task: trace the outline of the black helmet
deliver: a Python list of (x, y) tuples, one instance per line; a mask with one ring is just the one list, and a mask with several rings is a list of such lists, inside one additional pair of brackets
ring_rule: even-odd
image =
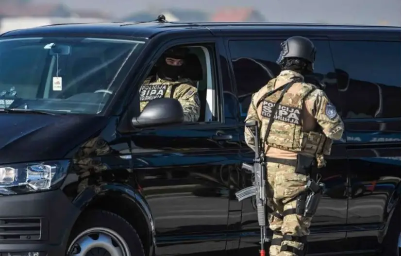
[(281, 43), (282, 50), (279, 57), (277, 61), (277, 63), (281, 63), (285, 58), (298, 58), (303, 59), (311, 63), (314, 63), (315, 59), (316, 51), (316, 49), (313, 43), (308, 38), (300, 36), (294, 36), (289, 38), (285, 41)]

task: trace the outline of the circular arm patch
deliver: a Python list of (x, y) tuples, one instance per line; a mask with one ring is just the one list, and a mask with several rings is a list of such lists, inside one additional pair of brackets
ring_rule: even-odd
[(335, 118), (337, 114), (335, 106), (334, 107), (331, 103), (327, 103), (325, 110), (325, 113), (328, 118), (331, 119)]

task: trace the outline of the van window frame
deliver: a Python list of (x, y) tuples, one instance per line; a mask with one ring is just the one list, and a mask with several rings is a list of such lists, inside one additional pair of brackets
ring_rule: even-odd
[(220, 75), (221, 65), (219, 59), (221, 49), (219, 44), (221, 44), (220, 38), (202, 35), (204, 36), (196, 38), (192, 37), (186, 37), (178, 39), (166, 40), (161, 39), (158, 41), (149, 42), (147, 49), (143, 49), (143, 54), (147, 53), (149, 49), (148, 47), (155, 47), (145, 64), (142, 68), (138, 69), (137, 72), (141, 72), (141, 75), (136, 76), (128, 81), (132, 91), (132, 95), (126, 99), (130, 102), (124, 111), (122, 121), (117, 129), (122, 133), (135, 131), (136, 129), (131, 126), (131, 118), (139, 114), (139, 95), (138, 91), (144, 80), (145, 80), (157, 61), (165, 51), (172, 47), (181, 45), (184, 46), (208, 45), (213, 46), (213, 53), (210, 52), (212, 64), (212, 79), (215, 87), (216, 109), (215, 108), (217, 121), (205, 122), (206, 121), (191, 122), (185, 122), (178, 124), (167, 125), (163, 127), (180, 127), (209, 128), (226, 126), (223, 110), (224, 106), (223, 89), (223, 81), (221, 73)]

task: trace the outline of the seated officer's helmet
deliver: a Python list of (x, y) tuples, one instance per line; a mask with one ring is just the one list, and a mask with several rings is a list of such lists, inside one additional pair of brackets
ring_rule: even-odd
[(307, 38), (300, 36), (294, 36), (289, 38), (285, 41), (281, 43), (281, 46), (282, 50), (279, 57), (277, 61), (277, 63), (281, 63), (285, 58), (298, 58), (303, 59), (311, 63), (314, 63), (315, 59), (316, 51), (316, 49), (313, 43)]

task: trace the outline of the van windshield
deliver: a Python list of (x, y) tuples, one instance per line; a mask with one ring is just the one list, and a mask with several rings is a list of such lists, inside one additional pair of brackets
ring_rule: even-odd
[(144, 45), (144, 41), (92, 38), (64, 37), (33, 37), (25, 38), (0, 39), (0, 108), (38, 110), (59, 113), (88, 114), (99, 114), (106, 106), (109, 100), (119, 87), (128, 65), (127, 59), (132, 60), (136, 58)]

